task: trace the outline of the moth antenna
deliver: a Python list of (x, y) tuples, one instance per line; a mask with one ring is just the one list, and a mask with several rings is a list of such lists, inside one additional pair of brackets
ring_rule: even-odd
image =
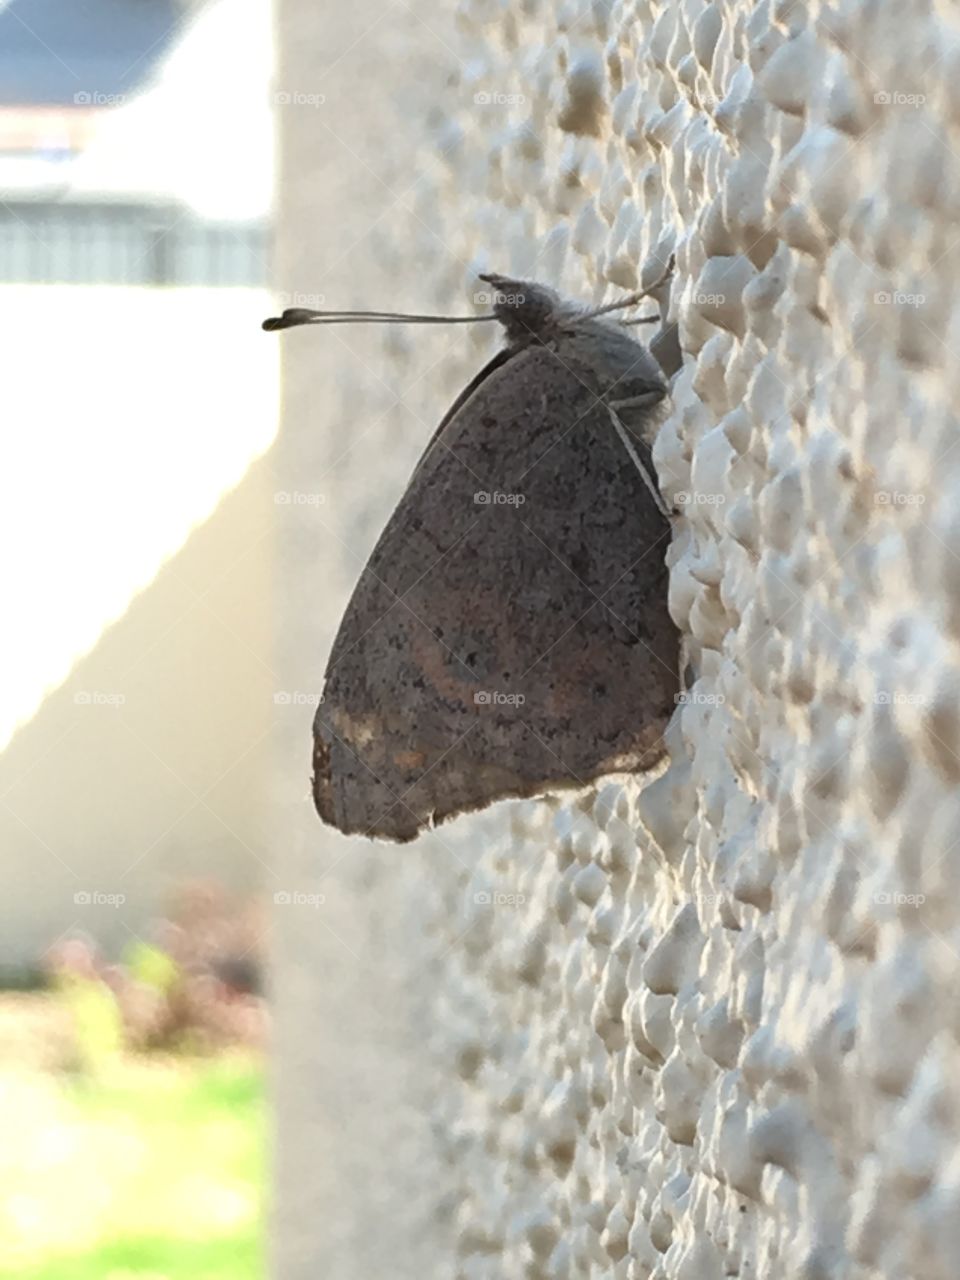
[[(675, 255), (671, 254), (670, 258), (661, 274), (654, 283), (644, 290), (640, 290), (628, 295), (624, 298), (601, 306), (579, 317), (582, 320), (588, 320), (621, 309), (635, 305), (658, 290), (672, 276), (675, 266)], [(629, 321), (624, 323), (648, 323), (648, 319), (644, 318), (639, 320)]]
[(451, 317), (370, 311), (325, 311), (300, 308), (285, 309), (279, 317), (269, 317), (261, 323), (264, 331), (273, 331), (311, 324), (362, 323), (392, 323), (441, 324), (472, 323), (497, 320), (495, 314)]

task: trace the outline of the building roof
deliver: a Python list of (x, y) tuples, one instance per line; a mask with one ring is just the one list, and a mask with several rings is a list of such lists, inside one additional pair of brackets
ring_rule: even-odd
[(77, 95), (130, 96), (148, 76), (177, 35), (177, 28), (184, 15), (182, 5), (173, 0), (25, 0), (0, 0), (0, 105), (48, 106), (74, 104)]

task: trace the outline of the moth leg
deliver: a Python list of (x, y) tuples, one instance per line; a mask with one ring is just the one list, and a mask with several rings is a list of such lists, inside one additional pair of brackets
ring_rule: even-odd
[(668, 518), (673, 514), (662, 497), (655, 479), (639, 456), (632, 441), (617, 412), (617, 408), (624, 407), (636, 408), (653, 406), (663, 400), (663, 391), (657, 390), (623, 400), (606, 404), (613, 426), (633, 463), (661, 513)]
[(609, 402), (609, 406), (614, 410), (630, 408), (649, 408), (654, 406), (664, 399), (667, 390), (662, 387), (656, 387), (637, 395)]

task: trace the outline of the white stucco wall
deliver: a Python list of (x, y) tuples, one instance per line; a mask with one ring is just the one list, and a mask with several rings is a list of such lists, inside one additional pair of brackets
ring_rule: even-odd
[[(324, 929), (284, 925), (280, 972), (293, 974), (281, 1015), (281, 1061), (300, 1063), (282, 1102), (279, 1275), (460, 1275), (466, 1280), (516, 1278), (954, 1280), (960, 1248), (960, 1021), (956, 994), (960, 951), (960, 425), (956, 416), (960, 181), (960, 18), (931, 4), (636, 0), (611, 4), (463, 1), (457, 17), (425, 5), (353, 12), (333, 41), (308, 6), (286, 0), (287, 90), (348, 48), (327, 81), (349, 95), (363, 66), (377, 107), (323, 121), (286, 117), (284, 289), (324, 292), (330, 305), (466, 306), (477, 266), (533, 276), (586, 298), (612, 297), (671, 248), (678, 258), (673, 304), (686, 357), (655, 452), (664, 492), (680, 509), (670, 554), (672, 607), (697, 677), (670, 730), (671, 765), (657, 780), (616, 779), (571, 803), (514, 805), (445, 829), (409, 850), (339, 841), (314, 827), (299, 775), (288, 783), (290, 824), (301, 832), (291, 876), (338, 885), (335, 930), (384, 908), (403, 928), (352, 933), (364, 976), (354, 998), (387, 1002), (391, 1019), (338, 1024), (335, 1056), (344, 1075), (394, 1045), (387, 1106), (407, 1107), (418, 1147), (379, 1144), (359, 1158), (386, 1187), (378, 1221), (396, 1232), (390, 1269), (351, 1269), (349, 1237), (364, 1238), (363, 1175), (332, 1140), (311, 1161), (308, 1143), (330, 1120), (311, 1069), (322, 1030), (324, 956), (336, 947)], [(322, 517), (334, 532), (319, 551), (308, 507), (296, 514), (299, 557), (289, 560), (288, 669), (315, 689), (340, 604), (443, 404), (476, 366), (485, 335), (290, 337), (286, 478), (336, 463), (337, 497)], [(344, 1174), (335, 1250), (309, 1179), (339, 1164)], [(308, 717), (290, 730), (285, 766), (304, 770)], [(293, 1166), (301, 1202), (318, 1214), (293, 1249)], [(375, 1077), (340, 1096), (348, 1111), (378, 1097)], [(403, 1198), (416, 1209), (418, 1261), (412, 1264)]]

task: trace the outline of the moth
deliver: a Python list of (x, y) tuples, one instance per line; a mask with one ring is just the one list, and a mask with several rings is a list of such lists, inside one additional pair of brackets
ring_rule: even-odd
[[(580, 305), (535, 282), (485, 274), (495, 296), (491, 315), (454, 319), (499, 321), (505, 344), (460, 393), (437, 427), (357, 583), (334, 642), (314, 725), (312, 793), (321, 819), (346, 833), (403, 842), (452, 817), (503, 800), (581, 787), (604, 774), (649, 769), (665, 754), (662, 735), (678, 694), (679, 635), (668, 611), (665, 553), (672, 530), (652, 466), (649, 438), (662, 414), (669, 389), (658, 361), (611, 312), (646, 295), (601, 307)], [(353, 320), (440, 322), (441, 317), (294, 309), (263, 322), (265, 330)]]

